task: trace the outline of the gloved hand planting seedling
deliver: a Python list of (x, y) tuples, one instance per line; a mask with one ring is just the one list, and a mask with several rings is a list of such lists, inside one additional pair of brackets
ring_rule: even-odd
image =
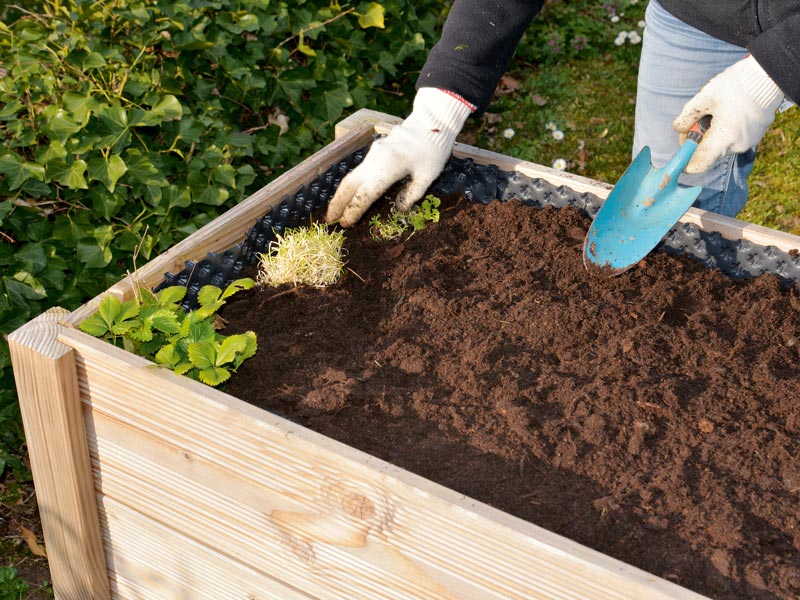
[(381, 195), (396, 183), (404, 181), (395, 200), (398, 211), (408, 212), (441, 172), (450, 156), (455, 139), (474, 107), (456, 95), (434, 88), (423, 88), (417, 92), (412, 113), (401, 125), (395, 127), (386, 138), (375, 141), (363, 162), (342, 181), (329, 205), (326, 217), (327, 222), (338, 221), (344, 228), (353, 225)]

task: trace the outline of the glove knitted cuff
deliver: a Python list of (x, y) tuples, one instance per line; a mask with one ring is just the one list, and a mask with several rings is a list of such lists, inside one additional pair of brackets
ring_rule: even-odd
[(448, 92), (435, 88), (420, 88), (416, 94), (412, 112), (404, 123), (404, 127), (412, 131), (428, 142), (440, 148), (449, 150), (452, 146), (470, 113), (475, 109), (459, 97)]
[(750, 55), (731, 66), (730, 70), (738, 76), (743, 85), (743, 89), (747, 91), (758, 107), (765, 111), (773, 112), (783, 103), (784, 95), (778, 86), (751, 55)]

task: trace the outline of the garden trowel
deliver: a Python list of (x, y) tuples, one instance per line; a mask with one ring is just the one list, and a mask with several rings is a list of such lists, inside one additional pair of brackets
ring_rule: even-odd
[(589, 271), (602, 277), (610, 277), (626, 271), (649, 253), (678, 221), (695, 201), (702, 190), (700, 186), (690, 187), (678, 187), (678, 178), (690, 160), (711, 123), (711, 116), (707, 115), (694, 124), (687, 134), (685, 142), (664, 167), (658, 169), (652, 166), (649, 147), (644, 147), (624, 173), (603, 204), (593, 221), (584, 241), (583, 256), (584, 264)]

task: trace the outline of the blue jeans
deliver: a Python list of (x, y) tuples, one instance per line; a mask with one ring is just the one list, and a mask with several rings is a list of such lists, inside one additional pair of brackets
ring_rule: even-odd
[[(650, 0), (646, 13), (646, 24), (639, 68), (633, 149), (633, 157), (645, 146), (650, 146), (652, 163), (657, 168), (662, 167), (680, 147), (678, 135), (672, 127), (672, 121), (681, 111), (684, 105), (714, 76), (747, 55), (746, 49), (720, 40), (691, 27), (670, 14), (655, 0)], [(743, 209), (748, 197), (748, 177), (753, 167), (755, 147), (743, 153), (723, 157), (704, 173), (680, 176), (679, 183), (688, 186), (701, 185), (703, 190), (693, 206), (734, 218)]]

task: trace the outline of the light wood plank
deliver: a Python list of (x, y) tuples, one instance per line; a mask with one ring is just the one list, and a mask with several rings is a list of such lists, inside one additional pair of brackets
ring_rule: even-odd
[[(541, 178), (556, 186), (564, 185), (579, 193), (588, 192), (605, 199), (613, 188), (611, 184), (562, 171), (555, 170), (549, 167), (511, 157), (464, 144), (455, 143), (452, 155), (462, 158), (470, 158), (480, 164), (492, 164), (504, 171), (516, 171), (531, 178)], [(727, 239), (734, 240), (743, 239), (759, 245), (772, 246), (783, 251), (800, 250), (800, 237), (787, 233), (692, 207), (680, 220), (681, 223), (688, 223), (696, 225), (706, 232), (718, 232)], [(372, 127), (376, 133), (388, 134), (394, 126), (402, 123), (402, 119), (374, 111), (358, 111), (338, 124), (336, 130), (337, 136), (344, 136), (354, 128), (367, 124)]]
[(134, 510), (117, 500), (98, 493), (97, 497), (108, 558), (110, 583), (114, 600), (156, 599), (161, 600), (226, 600), (232, 598), (247, 600), (312, 600), (312, 597), (295, 590), (276, 580), (244, 566), (240, 563)]
[(334, 132), (335, 138), (338, 139), (348, 134), (352, 130), (366, 127), (373, 129), (380, 126), (382, 130), (375, 133), (388, 133), (388, 127), (400, 124), (403, 122), (402, 118), (369, 109), (360, 109), (336, 124)]
[[(587, 599), (605, 598), (700, 599), (699, 595), (482, 504), (206, 386), (152, 366), (148, 362), (77, 331), (65, 330), (60, 339), (76, 349), (82, 394), (94, 413), (105, 415), (185, 452), (191, 467), (179, 467), (173, 454), (135, 455), (142, 439), (128, 445), (135, 454), (112, 461), (107, 466), (120, 475), (99, 481), (107, 495), (134, 496), (136, 483), (148, 480), (142, 473), (130, 471), (125, 482), (123, 465), (146, 459), (167, 464), (183, 477), (184, 469), (204, 469), (180, 480), (178, 487), (157, 492), (154, 485), (146, 495), (161, 497), (157, 510), (169, 511), (170, 499), (175, 508), (166, 519), (188, 519), (203, 501), (208, 509), (197, 522), (211, 528), (213, 499), (212, 469), (221, 469), (247, 483), (221, 485), (232, 489), (242, 517), (259, 507), (264, 516), (255, 521), (262, 544), (272, 543), (274, 564), (287, 571), (302, 574), (300, 590), (326, 589), (326, 597), (372, 598)], [(114, 436), (98, 436), (98, 446), (113, 444)], [(213, 540), (221, 531), (190, 532)], [(233, 526), (229, 522), (218, 516), (217, 527)], [(189, 505), (178, 502), (178, 497), (194, 498)]]
[[(345, 583), (343, 587), (334, 582), (349, 570), (362, 571), (371, 579), (379, 579), (399, 593), (383, 597), (443, 597), (420, 570), (412, 584), (374, 564), (374, 555), (381, 549), (366, 536), (368, 524), (330, 506), (316, 506), (313, 502), (280, 494), (229, 469), (225, 469), (173, 444), (167, 443), (94, 411), (86, 416), (98, 490), (107, 497), (118, 499), (130, 507), (202, 544), (213, 544), (214, 551), (246, 564), (250, 569), (281, 580), (315, 597), (370, 598), (374, 593), (371, 586)], [(362, 554), (347, 553), (327, 555), (318, 547), (321, 543), (370, 550)], [(304, 528), (291, 521), (296, 514), (315, 518), (318, 529), (310, 537)], [(308, 578), (309, 570), (328, 573), (325, 577)], [(193, 575), (188, 570), (180, 579), (190, 580)], [(125, 557), (125, 548), (118, 548), (120, 556)]]
[(248, 230), (275, 205), (280, 203), (287, 195), (291, 195), (335, 164), (368, 143), (373, 133), (369, 125), (353, 130), (287, 171), (228, 211), (131, 274), (66, 317), (65, 323), (75, 325), (93, 314), (103, 296), (113, 294), (124, 300), (132, 298), (137, 287), (153, 288), (163, 281), (165, 272), (177, 273), (183, 269), (186, 261), (200, 261), (210, 252), (222, 252), (243, 241)]
[(73, 349), (57, 341), (60, 328), (57, 321), (68, 313), (65, 309), (51, 308), (8, 336), (8, 340), (44, 536), (55, 595), (61, 600), (108, 600), (109, 590), (83, 419)]

